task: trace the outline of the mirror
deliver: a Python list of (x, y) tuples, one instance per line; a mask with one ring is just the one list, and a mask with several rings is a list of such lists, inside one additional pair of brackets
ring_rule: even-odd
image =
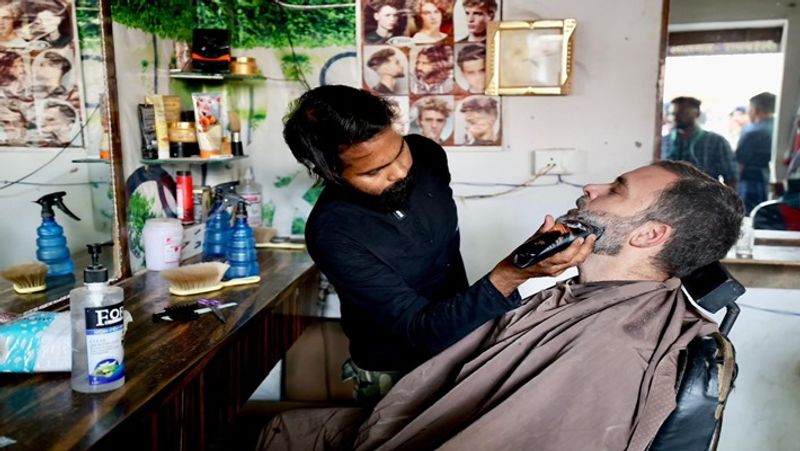
[[(44, 247), (54, 257), (49, 261), (47, 290), (34, 294), (16, 294), (7, 280), (0, 280), (0, 310), (21, 313), (47, 304), (56, 305), (76, 283), (82, 283), (82, 271), (89, 261), (86, 243), (106, 243), (101, 260), (108, 269), (111, 280), (127, 276), (125, 242), (120, 239), (118, 218), (124, 199), (122, 190), (115, 87), (110, 29), (110, 8), (107, 2), (92, 0), (0, 0), (0, 119), (0, 243), (0, 269), (37, 260), (37, 230), (43, 222), (42, 213), (52, 210), (57, 224), (61, 226), (75, 268), (57, 261), (64, 246), (58, 243)], [(48, 197), (52, 193), (65, 193)]]
[[(687, 0), (670, 0), (668, 38), (664, 64), (662, 141), (659, 158), (688, 160), (712, 176), (729, 179), (728, 173), (735, 174), (737, 188), (749, 213), (764, 201), (779, 201), (794, 196), (797, 184), (789, 181), (800, 176), (800, 133), (797, 128), (800, 120), (800, 93), (795, 79), (800, 61), (800, 35), (788, 22), (800, 20), (800, 12), (794, 3), (767, 3), (754, 0), (713, 0), (702, 2)], [(697, 127), (686, 126), (695, 111)], [(683, 96), (676, 104), (670, 101)]]

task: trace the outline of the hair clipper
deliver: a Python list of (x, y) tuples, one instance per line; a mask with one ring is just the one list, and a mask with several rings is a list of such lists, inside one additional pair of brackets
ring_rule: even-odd
[(569, 219), (556, 224), (548, 231), (534, 236), (527, 242), (518, 247), (513, 253), (512, 263), (517, 267), (521, 269), (525, 268), (545, 259), (569, 247), (571, 243), (580, 238), (584, 238), (593, 233), (598, 239), (602, 234), (604, 230), (602, 228), (584, 223), (576, 220)]

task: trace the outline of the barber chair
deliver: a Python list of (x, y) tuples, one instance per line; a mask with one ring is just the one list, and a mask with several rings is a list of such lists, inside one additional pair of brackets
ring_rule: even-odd
[(800, 194), (796, 193), (789, 193), (779, 200), (766, 201), (759, 204), (753, 209), (750, 215), (753, 220), (753, 228), (758, 229), (800, 231)]
[(661, 427), (649, 449), (651, 451), (700, 451), (715, 450), (721, 429), (723, 409), (737, 373), (737, 368), (734, 357), (734, 350), (727, 336), (740, 311), (735, 302), (745, 291), (744, 287), (732, 277), (720, 263), (716, 262), (697, 270), (682, 280), (684, 289), (701, 308), (714, 313), (726, 307), (726, 313), (719, 327), (719, 333), (696, 338), (679, 357), (678, 374), (676, 384), (677, 406)]

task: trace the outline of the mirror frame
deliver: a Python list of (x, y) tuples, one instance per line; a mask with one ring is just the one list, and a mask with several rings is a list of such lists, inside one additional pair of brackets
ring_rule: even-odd
[(113, 29), (110, 0), (99, 0), (101, 29), (101, 45), (104, 62), (105, 106), (109, 122), (108, 126), (109, 142), (111, 157), (111, 177), (114, 214), (112, 231), (114, 248), (114, 271), (115, 277), (112, 282), (119, 282), (131, 276), (131, 270), (128, 255), (126, 203), (127, 199), (124, 176), (120, 134), (118, 93), (113, 40)]

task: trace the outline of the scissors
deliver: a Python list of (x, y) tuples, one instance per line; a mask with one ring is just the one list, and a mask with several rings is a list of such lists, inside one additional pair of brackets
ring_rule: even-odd
[(207, 307), (213, 312), (215, 316), (222, 324), (226, 324), (225, 318), (222, 314), (219, 307), (221, 304), (221, 302), (216, 300), (201, 299), (197, 301), (198, 306), (199, 305)]

